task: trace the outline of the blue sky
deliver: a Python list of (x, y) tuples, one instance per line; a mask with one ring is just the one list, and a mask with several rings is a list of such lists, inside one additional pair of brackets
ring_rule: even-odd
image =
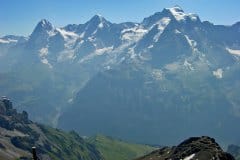
[(0, 0), (0, 36), (10, 34), (25, 35), (29, 35), (40, 20), (44, 18), (48, 20), (56, 26), (62, 26), (73, 23), (77, 24), (84, 23), (96, 14), (100, 14), (110, 21), (116, 23), (128, 21), (141, 22), (143, 18), (149, 16), (158, 11), (162, 11), (163, 8), (170, 7), (176, 5), (180, 5), (185, 12), (196, 13), (200, 16), (201, 20), (208, 20), (216, 24), (230, 25), (240, 20), (240, 0)]

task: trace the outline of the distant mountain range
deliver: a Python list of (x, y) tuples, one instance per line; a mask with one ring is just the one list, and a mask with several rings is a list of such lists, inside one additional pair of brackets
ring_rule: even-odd
[(240, 144), (240, 126), (236, 125), (240, 119), (240, 103), (239, 99), (240, 91), (240, 21), (230, 26), (215, 25), (207, 21), (201, 21), (198, 15), (186, 13), (178, 6), (167, 8), (143, 19), (140, 23), (127, 22), (118, 24), (110, 22), (100, 15), (96, 15), (84, 24), (71, 24), (64, 27), (55, 27), (48, 21), (44, 19), (39, 22), (29, 37), (7, 36), (0, 38), (0, 94), (13, 97), (19, 110), (28, 110), (31, 119), (63, 128), (69, 130), (76, 129), (80, 134), (89, 136), (100, 133), (136, 142), (158, 144), (175, 144), (184, 138), (191, 136), (207, 135), (215, 137), (222, 144)]

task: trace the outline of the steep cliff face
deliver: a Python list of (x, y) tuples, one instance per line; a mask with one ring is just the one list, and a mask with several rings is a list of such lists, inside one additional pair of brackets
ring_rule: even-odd
[(22, 113), (18, 113), (12, 106), (12, 102), (6, 97), (2, 97), (0, 100), (0, 159), (11, 160), (19, 158), (26, 159), (31, 159), (31, 150), (32, 146), (36, 146), (37, 150), (38, 156), (44, 159), (56, 160), (59, 159), (63, 160), (68, 159), (98, 160), (103, 159), (100, 154), (93, 145), (90, 144), (80, 137), (77, 133), (73, 132), (68, 133), (55, 129), (34, 123), (28, 119), (28, 115), (24, 110)]
[(165, 147), (155, 151), (143, 157), (136, 159), (137, 160), (150, 160), (148, 159), (155, 160), (164, 160), (168, 159), (175, 160), (222, 160), (234, 160), (234, 157), (228, 153), (224, 152), (221, 148), (215, 141), (214, 139), (209, 137), (204, 136), (202, 137), (193, 137), (186, 140), (181, 143), (178, 146), (174, 147)]

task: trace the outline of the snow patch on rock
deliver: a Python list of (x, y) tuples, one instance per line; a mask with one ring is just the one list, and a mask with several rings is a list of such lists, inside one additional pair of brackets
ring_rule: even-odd
[(237, 50), (231, 49), (227, 47), (226, 50), (231, 54), (235, 55), (240, 56), (240, 50)]
[(49, 66), (49, 68), (53, 68), (51, 64), (50, 64), (46, 58), (42, 58), (44, 59), (41, 59), (41, 61), (44, 65), (45, 64)]
[(163, 75), (163, 71), (159, 69), (153, 69), (152, 74), (153, 77), (157, 80), (162, 80), (164, 76)]
[(76, 33), (67, 31), (63, 29), (57, 28), (55, 29), (65, 38), (63, 39), (75, 38), (75, 39), (79, 37)]
[(184, 62), (184, 66), (190, 70), (194, 70), (194, 68), (191, 63), (189, 63), (186, 59)]
[(167, 69), (169, 71), (176, 71), (180, 68), (181, 68), (180, 64), (176, 62), (175, 62), (173, 63), (172, 63), (165, 65), (165, 69)]
[(47, 58), (48, 52), (48, 48), (46, 47), (39, 50), (39, 56), (42, 63), (48, 65), (50, 69), (51, 67), (52, 69), (52, 66), (49, 62)]
[(184, 13), (184, 11), (178, 6), (176, 6), (172, 8), (165, 8), (168, 9), (170, 11), (177, 21), (185, 21), (188, 16), (192, 21), (196, 21), (198, 20), (198, 16), (195, 14), (190, 13), (188, 14)]
[(137, 41), (146, 34), (147, 30), (140, 27), (132, 27), (134, 28), (125, 29), (121, 31), (121, 39), (125, 41)]
[(163, 32), (167, 25), (170, 23), (171, 19), (167, 17), (162, 18), (160, 21), (158, 21), (156, 25), (158, 25), (158, 28), (159, 32), (155, 35), (153, 39), (155, 43), (156, 42), (159, 40), (160, 36)]
[(19, 40), (10, 39), (4, 40), (6, 39), (0, 39), (0, 43), (6, 43), (4, 44), (13, 43), (17, 43), (18, 41)]
[(41, 58), (48, 55), (48, 48), (47, 47), (45, 48), (41, 48), (39, 51), (39, 55)]
[(103, 55), (108, 53), (112, 51), (113, 50), (113, 46), (109, 47), (106, 47), (98, 49), (97, 49), (92, 53), (86, 56), (81, 59), (80, 59), (78, 63), (80, 63), (80, 64), (88, 61), (94, 58), (94, 57)]
[(214, 71), (213, 70), (213, 75), (218, 79), (222, 79), (223, 77), (223, 70), (220, 68), (218, 69)]
[(186, 157), (182, 160), (192, 160), (194, 158), (195, 154), (193, 154), (191, 155)]
[(186, 35), (184, 35), (186, 39), (191, 47), (193, 51), (197, 51), (196, 45), (197, 47), (197, 42), (191, 39)]

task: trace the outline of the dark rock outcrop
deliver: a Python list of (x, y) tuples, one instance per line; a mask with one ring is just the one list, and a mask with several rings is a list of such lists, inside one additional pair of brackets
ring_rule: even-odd
[(21, 131), (27, 127), (27, 125), (31, 123), (32, 122), (28, 119), (28, 115), (26, 111), (21, 112), (23, 113), (19, 113), (15, 110), (17, 109), (13, 109), (12, 104), (12, 102), (7, 97), (3, 96), (0, 100), (0, 127), (5, 128), (9, 130), (17, 129), (17, 130)]
[(6, 149), (6, 147), (2, 144), (0, 142), (0, 148), (2, 149)]
[(149, 159), (154, 160), (181, 160), (213, 160), (211, 159), (218, 160), (234, 160), (234, 157), (230, 154), (223, 151), (220, 146), (216, 143), (214, 139), (209, 137), (204, 136), (202, 137), (193, 137), (186, 140), (181, 143), (177, 146), (171, 147), (165, 147), (155, 151), (143, 157), (136, 159), (139, 160), (145, 160)]

